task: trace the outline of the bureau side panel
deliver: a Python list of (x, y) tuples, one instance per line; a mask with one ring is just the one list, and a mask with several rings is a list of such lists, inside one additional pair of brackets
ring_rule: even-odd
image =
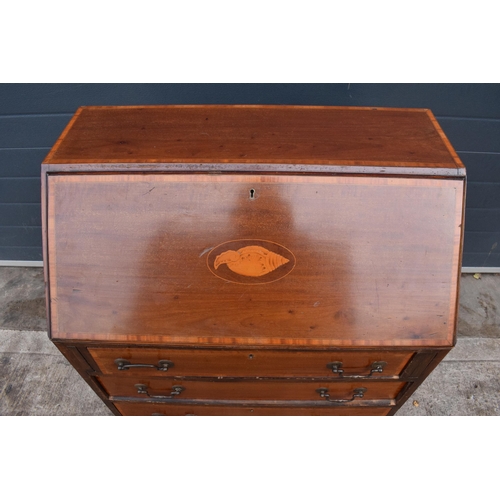
[(52, 338), (176, 345), (227, 345), (340, 347), (344, 346), (365, 347), (452, 346), (454, 338), (462, 214), (463, 180), (337, 176), (128, 174), (108, 175), (49, 175), (48, 229)]

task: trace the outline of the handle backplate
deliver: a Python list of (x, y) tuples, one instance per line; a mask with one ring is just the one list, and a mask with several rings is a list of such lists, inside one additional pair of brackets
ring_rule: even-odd
[(339, 361), (335, 361), (327, 364), (326, 367), (332, 371), (332, 373), (337, 374), (341, 378), (367, 378), (371, 376), (376, 373), (383, 373), (384, 368), (388, 364), (384, 361), (376, 361), (371, 364), (370, 371), (371, 372), (363, 374), (355, 373), (345, 373), (343, 367), (343, 363)]
[(117, 366), (117, 370), (127, 370), (130, 368), (151, 368), (155, 369), (159, 371), (168, 371), (168, 369), (174, 366), (173, 362), (169, 360), (160, 360), (157, 365), (151, 364), (134, 364), (127, 360), (122, 358), (119, 358), (114, 361)]
[(365, 393), (368, 389), (361, 387), (354, 389), (352, 397), (349, 399), (333, 399), (332, 400), (327, 388), (322, 387), (315, 390), (319, 393), (320, 397), (331, 403), (345, 403), (353, 401), (358, 398), (363, 398)]
[(149, 393), (149, 390), (146, 384), (134, 384), (138, 394), (144, 394), (150, 398), (161, 399), (171, 399), (179, 394), (186, 389), (178, 385), (172, 386), (171, 391), (169, 395), (153, 395)]

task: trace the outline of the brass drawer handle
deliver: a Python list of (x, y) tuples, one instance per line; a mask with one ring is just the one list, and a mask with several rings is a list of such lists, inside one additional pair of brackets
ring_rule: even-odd
[(138, 394), (144, 394), (151, 398), (160, 399), (170, 399), (180, 394), (185, 388), (181, 386), (173, 386), (171, 390), (170, 395), (152, 395), (149, 393), (147, 385), (143, 384), (135, 384)]
[(369, 374), (350, 374), (344, 375), (344, 371), (342, 367), (343, 363), (336, 361), (327, 364), (326, 367), (332, 370), (332, 373), (339, 375), (339, 378), (366, 378), (370, 377), (375, 373), (383, 373), (384, 369), (388, 362), (382, 361), (376, 361), (371, 364), (371, 369)]
[(174, 366), (173, 362), (169, 360), (162, 360), (158, 361), (158, 365), (148, 364), (133, 364), (125, 359), (119, 358), (114, 361), (118, 368), (118, 370), (127, 370), (130, 368), (153, 368), (160, 371), (168, 371), (168, 369)]
[(331, 399), (327, 388), (320, 388), (316, 389), (316, 392), (319, 393), (320, 397), (325, 398), (326, 401), (333, 403), (344, 403), (353, 401), (357, 398), (364, 398), (364, 393), (368, 390), (363, 387), (358, 388), (354, 389), (352, 398), (348, 399), (339, 399), (337, 400)]

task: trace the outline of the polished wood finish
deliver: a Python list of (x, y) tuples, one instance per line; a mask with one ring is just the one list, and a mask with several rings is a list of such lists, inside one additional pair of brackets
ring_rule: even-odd
[(79, 163), (262, 163), (280, 164), (375, 165), (457, 169), (456, 162), (442, 138), (439, 127), (428, 110), (382, 108), (302, 106), (175, 106), (83, 107), (64, 132), (63, 139), (57, 142), (45, 161), (54, 164)]
[(328, 405), (316, 390), (320, 388), (326, 388), (333, 399), (351, 399), (356, 388), (367, 388), (364, 397), (353, 401), (355, 405), (368, 403), (373, 400), (390, 400), (395, 399), (406, 383), (399, 381), (373, 381), (369, 380), (337, 381), (313, 380), (314, 381), (290, 380), (226, 380), (207, 381), (203, 380), (180, 380), (172, 378), (150, 377), (143, 377), (99, 376), (98, 380), (110, 396), (148, 398), (146, 394), (139, 394), (135, 384), (141, 384), (146, 385), (151, 398), (169, 396), (174, 386), (181, 386), (185, 389), (172, 399), (179, 400), (185, 400), (266, 401), (308, 401)]
[[(81, 107), (42, 164), (44, 258), (50, 336), (81, 375), (116, 414), (215, 415), (392, 415), (455, 344), (458, 292), (463, 232), (465, 169), (429, 110), (280, 106), (157, 106), (153, 107)], [(165, 371), (140, 366), (118, 371), (117, 358), (136, 364), (174, 363)], [(333, 399), (353, 399), (344, 403), (328, 403), (316, 390), (324, 387)], [(373, 362), (385, 361), (383, 373), (370, 373)], [(342, 376), (325, 365), (341, 361)], [(364, 398), (352, 398), (356, 388), (366, 388)], [(177, 385), (184, 390), (164, 400)]]
[(308, 407), (292, 406), (288, 407), (266, 406), (244, 406), (210, 405), (199, 404), (195, 405), (177, 404), (133, 403), (119, 402), (113, 403), (123, 416), (149, 416), (153, 415), (158, 416), (212, 416), (386, 416), (390, 411), (391, 407)]
[[(453, 345), (462, 214), (463, 180), (353, 177), (145, 174), (48, 176), (48, 204), (49, 263), (51, 278), (52, 338), (174, 344), (344, 346), (449, 346)], [(235, 272), (232, 284), (214, 276), (207, 259), (212, 248), (224, 242), (256, 236), (290, 249), (297, 261), (285, 279), (270, 280), (280, 268), (248, 284)], [(257, 196), (252, 200), (248, 194), (253, 188)]]
[[(342, 362), (343, 377), (359, 375), (370, 376), (371, 367), (374, 362), (382, 361), (386, 363), (382, 373), (373, 373), (372, 378), (398, 377), (415, 353), (411, 351), (334, 351), (245, 350), (177, 349), (121, 348), (88, 348), (101, 373), (106, 375), (135, 376), (147, 376), (234, 377), (303, 377), (340, 378), (339, 374), (335, 374), (327, 365), (333, 362)], [(159, 360), (170, 360), (174, 365), (165, 372), (149, 367), (133, 367), (126, 370), (119, 370), (116, 359), (125, 359), (132, 364), (144, 364), (158, 366)]]

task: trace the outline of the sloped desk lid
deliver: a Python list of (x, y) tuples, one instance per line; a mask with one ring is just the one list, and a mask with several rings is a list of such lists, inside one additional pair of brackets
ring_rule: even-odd
[(48, 175), (47, 235), (51, 330), (51, 338), (129, 343), (195, 345), (243, 345), (313, 347), (384, 347), (452, 346), (454, 340), (459, 269), (464, 181), (455, 179), (400, 178), (373, 176), (322, 176), (230, 174), (106, 173), (100, 174)]

